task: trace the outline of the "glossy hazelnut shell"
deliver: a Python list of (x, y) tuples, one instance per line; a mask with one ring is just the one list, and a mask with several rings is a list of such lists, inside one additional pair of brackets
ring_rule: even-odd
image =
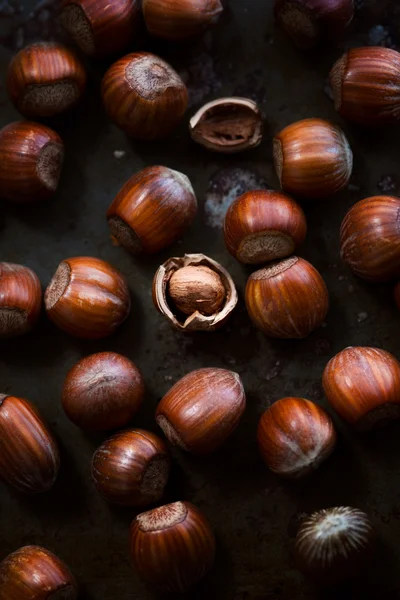
[(178, 73), (166, 62), (153, 54), (145, 52), (136, 52), (128, 55), (120, 59), (111, 66), (104, 76), (102, 83), (102, 96), (105, 109), (110, 119), (128, 135), (141, 140), (155, 140), (166, 136), (172, 132), (181, 120), (186, 110), (188, 102), (188, 95), (186, 87)]
[(267, 409), (260, 418), (257, 434), (257, 441), (262, 458), (270, 470), (279, 475), (292, 478), (302, 477), (314, 471), (333, 452), (336, 442), (336, 433), (331, 418), (321, 407), (305, 399), (290, 397), (278, 400)]
[(329, 197), (345, 188), (349, 181), (353, 166), (353, 155), (346, 137), (341, 129), (325, 120), (312, 118), (299, 121), (287, 126), (274, 137), (273, 144), (273, 156), (275, 169), (284, 192), (306, 199), (314, 200)]
[(348, 347), (333, 357), (327, 364), (323, 373), (322, 381), (325, 394), (332, 407), (347, 422), (361, 430), (367, 430), (380, 423), (400, 417), (400, 363), (392, 354), (380, 349), (368, 347)]
[(253, 100), (247, 98), (233, 97), (216, 99), (208, 103), (198, 110), (190, 120), (189, 131), (193, 140), (208, 149), (217, 152), (230, 154), (257, 147), (262, 142), (263, 130), (263, 119), (259, 108)]
[(90, 56), (101, 57), (113, 54), (122, 51), (133, 42), (139, 19), (139, 4), (138, 0), (91, 0), (63, 0), (61, 5), (59, 18), (63, 26), (82, 52)]
[(343, 220), (340, 231), (341, 256), (344, 261), (356, 275), (373, 282), (389, 281), (400, 276), (400, 226), (399, 222), (400, 206), (400, 199), (388, 196), (376, 196), (362, 200), (351, 207)]
[(168, 451), (165, 443), (156, 434), (140, 429), (133, 429), (117, 433), (102, 444), (94, 454), (92, 464), (92, 476), (96, 488), (103, 497), (110, 502), (122, 505), (141, 507), (157, 502), (161, 499), (169, 476), (170, 462)]
[(48, 491), (53, 485), (58, 473), (60, 461), (58, 448), (55, 440), (45, 424), (36, 408), (28, 401), (10, 395), (0, 394), (0, 476), (7, 483), (23, 493), (34, 494)]
[(325, 283), (318, 271), (309, 263), (300, 257), (291, 257), (275, 263), (251, 274), (246, 286), (245, 299), (248, 313), (254, 325), (270, 337), (277, 338), (304, 338), (323, 323), (329, 308), (329, 296)]
[(12, 101), (18, 110), (28, 118), (47, 117), (52, 117), (69, 109), (76, 105), (83, 93), (86, 85), (86, 73), (82, 64), (72, 51), (59, 43), (51, 42), (36, 42), (22, 49), (12, 60), (9, 67), (7, 77), (7, 88)]
[(45, 304), (47, 313), (51, 321), (61, 329), (76, 337), (90, 339), (101, 339), (113, 333), (128, 317), (130, 310), (130, 297), (127, 282), (120, 272), (105, 261), (90, 257), (74, 257), (61, 262), (45, 293)]
[(361, 510), (349, 507), (334, 507), (315, 512), (302, 521), (296, 538), (295, 547), (296, 562), (300, 570), (307, 576), (319, 583), (331, 585), (343, 582), (356, 576), (365, 569), (375, 545), (376, 535), (368, 516)]
[(171, 443), (187, 451), (200, 455), (209, 454), (219, 448), (234, 431), (238, 425), (246, 405), (246, 398), (242, 382), (238, 374), (224, 369), (216, 368), (203, 368), (191, 372), (182, 378), (167, 392), (158, 405), (156, 412), (156, 420)]
[(343, 118), (365, 126), (376, 126), (397, 123), (400, 119), (400, 53), (388, 47), (370, 47), (353, 48), (346, 52), (335, 64), (330, 73), (330, 81), (336, 109)]
[(37, 123), (20, 121), (12, 123), (0, 130), (0, 197), (15, 202), (28, 202), (45, 199), (53, 195), (58, 187), (64, 156), (64, 145), (58, 134), (50, 128)]
[(298, 47), (308, 50), (322, 42), (331, 41), (343, 35), (354, 16), (354, 0), (275, 0), (274, 13), (278, 22)]
[(112, 352), (100, 352), (86, 357), (77, 362), (68, 373), (63, 386), (62, 395), (62, 402), (65, 413), (74, 424), (83, 429), (94, 430), (109, 430), (122, 427), (128, 424), (140, 408), (144, 394), (144, 383), (141, 373), (134, 363), (122, 355)]
[(133, 522), (131, 527), (130, 548), (134, 568), (139, 577), (154, 587), (164, 592), (183, 593), (191, 589), (206, 575), (213, 563), (215, 554), (215, 539), (211, 528), (206, 518), (195, 506), (188, 502), (176, 502), (139, 515)]
[(293, 199), (281, 193), (267, 190), (253, 190), (245, 193), (235, 200), (229, 207), (225, 217), (224, 228), (224, 236), (227, 249), (236, 259), (243, 263), (254, 264), (264, 263), (289, 256), (304, 242), (307, 230), (306, 218), (302, 209)]
[[(202, 254), (187, 254), (182, 257), (176, 257), (168, 259), (165, 263), (158, 268), (153, 280), (153, 301), (155, 306), (160, 313), (168, 319), (175, 328), (181, 331), (212, 331), (222, 326), (226, 321), (236, 306), (238, 299), (237, 292), (233, 280), (227, 271), (218, 263), (212, 259)], [(178, 270), (189, 265), (194, 266), (205, 266), (213, 270), (219, 275), (225, 289), (225, 299), (220, 309), (214, 315), (206, 315), (197, 311), (189, 316), (179, 314), (169, 296), (168, 291), (168, 284), (173, 274)]]
[(37, 546), (24, 546), (6, 557), (0, 565), (0, 600), (76, 600), (78, 596), (78, 589), (76, 581), (65, 563), (59, 558), (47, 549)]
[(143, 0), (143, 13), (146, 26), (151, 35), (168, 40), (177, 41), (189, 38), (200, 34), (207, 28), (216, 23), (223, 9), (220, 0)]
[(162, 166), (151, 166), (140, 171), (128, 180), (117, 195), (107, 212), (108, 223), (113, 234), (122, 246), (135, 255), (156, 253), (178, 240), (193, 221), (197, 211), (197, 200), (189, 179), (181, 173)]
[(2, 262), (0, 265), (0, 338), (5, 338), (12, 337), (24, 334), (31, 330), (36, 323), (40, 315), (42, 298), (41, 284), (36, 274), (26, 266)]

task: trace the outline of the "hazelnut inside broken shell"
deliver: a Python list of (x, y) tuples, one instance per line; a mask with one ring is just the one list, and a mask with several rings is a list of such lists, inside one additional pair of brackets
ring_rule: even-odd
[(153, 281), (153, 300), (156, 308), (179, 330), (192, 331), (211, 331), (223, 325), (237, 304), (238, 298), (234, 283), (228, 272), (218, 263), (212, 259), (202, 254), (188, 254), (182, 257), (171, 258), (158, 268)]
[(263, 122), (261, 113), (256, 103), (250, 99), (237, 97), (229, 97), (215, 100), (206, 104), (194, 115), (190, 121), (189, 129), (192, 139), (206, 148), (220, 153), (234, 153), (253, 148), (259, 145), (262, 139), (263, 131)]

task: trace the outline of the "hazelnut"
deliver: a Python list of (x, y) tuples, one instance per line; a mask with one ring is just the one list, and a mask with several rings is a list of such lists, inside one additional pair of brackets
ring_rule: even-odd
[(198, 330), (211, 331), (223, 325), (237, 304), (238, 298), (234, 283), (228, 272), (218, 263), (212, 259), (202, 254), (189, 254), (182, 257), (171, 258), (159, 267), (154, 277), (153, 284), (153, 301), (158, 311), (169, 319), (176, 328), (183, 331), (194, 331)]

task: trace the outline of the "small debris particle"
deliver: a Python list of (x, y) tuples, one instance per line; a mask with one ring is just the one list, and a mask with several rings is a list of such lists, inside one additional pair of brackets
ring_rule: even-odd
[(398, 46), (395, 33), (388, 27), (381, 24), (378, 24), (370, 29), (368, 36), (368, 45), (373, 46), (379, 46), (397, 50)]
[(351, 192), (359, 192), (360, 190), (360, 186), (352, 183), (348, 185), (348, 190)]
[(377, 185), (377, 186), (381, 192), (385, 194), (389, 194), (394, 192), (396, 191), (398, 187), (398, 183), (396, 179), (393, 175), (387, 174), (389, 175), (383, 175), (379, 181)]
[(270, 369), (266, 375), (265, 379), (268, 381), (269, 381), (277, 377), (280, 373), (282, 368), (281, 365), (280, 361), (277, 361), (274, 366)]
[(354, 291), (354, 287), (353, 285), (349, 285), (348, 287), (348, 291), (349, 293), (353, 293)]
[(358, 323), (361, 323), (367, 320), (368, 316), (368, 313), (364, 312), (360, 312), (359, 314), (358, 312), (357, 319)]
[(338, 277), (338, 281), (340, 281), (340, 282), (344, 280), (345, 280), (345, 276), (341, 275)]
[(126, 152), (123, 150), (114, 150), (113, 155), (116, 159), (121, 159), (125, 157), (126, 156)]
[(173, 377), (170, 375), (165, 375), (164, 377), (164, 381), (167, 382), (169, 382), (173, 380)]

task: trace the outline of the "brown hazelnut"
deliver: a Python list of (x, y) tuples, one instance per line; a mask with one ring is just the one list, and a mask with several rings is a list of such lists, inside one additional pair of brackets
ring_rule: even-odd
[(46, 199), (53, 195), (57, 189), (62, 169), (64, 154), (64, 144), (56, 132), (45, 126), (37, 123), (26, 121), (19, 121), (9, 124), (0, 130), (0, 197), (15, 202), (29, 202)]
[(176, 41), (186, 39), (200, 34), (210, 26), (216, 23), (223, 9), (220, 0), (143, 0), (142, 4), (145, 23), (150, 34), (163, 39)]
[(171, 133), (181, 120), (186, 110), (188, 102), (188, 93), (185, 85), (178, 73), (166, 62), (153, 54), (146, 52), (136, 52), (121, 58), (110, 67), (104, 76), (102, 84), (102, 96), (105, 109), (110, 119), (128, 135), (141, 140), (152, 140), (161, 138)]
[(151, 166), (143, 169), (131, 177), (123, 186), (107, 211), (107, 218), (112, 233), (119, 243), (134, 255), (151, 254), (158, 252), (179, 239), (192, 222), (196, 214), (197, 208), (197, 200), (191, 184), (186, 175), (163, 166)]
[(38, 42), (21, 49), (12, 60), (9, 67), (7, 77), (7, 86), (10, 97), (17, 109), (24, 115), (31, 118), (44, 117), (52, 117), (70, 109), (78, 103), (84, 91), (86, 83), (86, 72), (80, 61), (71, 50), (61, 44), (53, 42)]
[(60, 22), (81, 51), (90, 56), (102, 57), (122, 51), (130, 44), (136, 30), (139, 18), (139, 0), (63, 0), (60, 9)]
[(189, 254), (182, 257), (171, 258), (158, 268), (153, 281), (153, 301), (158, 311), (169, 319), (178, 330), (191, 331), (199, 330), (211, 331), (223, 325), (235, 307), (238, 299), (234, 283), (228, 272), (218, 263), (212, 259), (202, 254)]
[(101, 352), (85, 357), (77, 362), (67, 374), (62, 391), (62, 403), (65, 413), (74, 424), (84, 429), (97, 431), (115, 429), (127, 425), (137, 412), (141, 405), (144, 394), (144, 383), (141, 373), (134, 363), (124, 356), (113, 352)]
[(197, 311), (205, 315), (211, 315), (220, 309), (225, 297), (225, 289), (219, 275), (207, 266), (187, 266), (174, 272), (169, 282), (168, 289), (169, 294), (178, 309), (186, 315), (190, 315)]

